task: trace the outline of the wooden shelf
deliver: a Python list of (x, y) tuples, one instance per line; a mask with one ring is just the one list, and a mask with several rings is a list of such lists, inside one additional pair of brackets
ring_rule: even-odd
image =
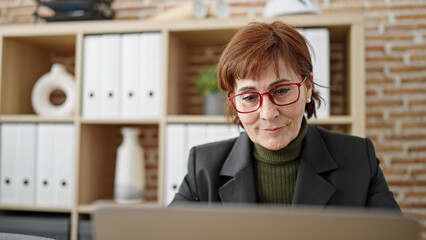
[[(157, 202), (145, 202), (137, 203), (125, 204), (117, 203), (111, 200), (106, 200), (101, 202), (104, 204), (112, 205), (116, 205), (121, 206), (119, 205), (126, 206), (130, 205), (134, 206), (153, 207), (161, 207), (161, 205)], [(77, 211), (81, 214), (90, 214), (92, 213), (94, 209), (94, 205), (88, 204), (84, 204), (86, 205), (79, 205)]]
[(0, 122), (25, 122), (44, 123), (42, 122), (50, 123), (61, 122), (65, 123), (67, 122), (71, 123), (74, 122), (75, 118), (73, 117), (44, 117), (36, 115), (27, 114), (23, 114), (21, 115), (0, 115)]
[(70, 213), (72, 212), (72, 208), (68, 207), (57, 207), (33, 206), (32, 206), (12, 205), (0, 205), (0, 210), (20, 211), (39, 212), (49, 212), (66, 213)]
[(159, 119), (84, 119), (85, 118), (81, 119), (81, 121), (82, 124), (101, 124), (99, 125), (106, 124), (117, 124), (122, 125), (131, 124), (133, 125), (138, 124), (136, 125), (145, 124), (159, 124), (161, 120)]
[(197, 115), (170, 115), (166, 117), (166, 122), (169, 123), (223, 123), (221, 124), (226, 123), (226, 121), (225, 116), (215, 116)]

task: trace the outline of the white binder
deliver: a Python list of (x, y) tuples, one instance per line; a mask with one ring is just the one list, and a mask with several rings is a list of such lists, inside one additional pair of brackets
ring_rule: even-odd
[(187, 158), (185, 137), (186, 133), (186, 128), (184, 124), (168, 124), (166, 127), (166, 147), (165, 174), (165, 184), (164, 201), (165, 207), (173, 200), (174, 196), (178, 189), (186, 173), (186, 166)]
[(54, 137), (55, 128), (53, 123), (42, 123), (37, 125), (37, 157), (36, 180), (36, 205), (45, 206), (50, 206), (54, 204), (54, 199), (53, 201), (54, 193), (54, 162), (54, 150), (53, 148), (55, 140)]
[(134, 118), (142, 116), (140, 110), (141, 108), (141, 98), (139, 84), (140, 86), (140, 78), (139, 74), (140, 64), (140, 55), (139, 44), (140, 34), (122, 34), (121, 37), (121, 69), (120, 73), (121, 77), (121, 93), (120, 95), (121, 99), (120, 103), (121, 117), (126, 118)]
[(54, 145), (51, 147), (54, 152), (54, 164), (53, 199), (53, 204), (59, 206), (72, 206), (74, 202), (74, 129), (73, 124), (67, 123), (59, 123), (54, 125)]
[(17, 141), (16, 143), (17, 147), (16, 160), (18, 169), (17, 174), (17, 179), (18, 195), (17, 204), (24, 205), (33, 205), (35, 202), (35, 179), (36, 157), (36, 124), (32, 123), (19, 123), (17, 131)]
[(84, 37), (83, 64), (83, 82), (82, 105), (82, 116), (86, 118), (97, 118), (101, 115), (99, 113), (100, 107), (100, 94), (99, 90), (100, 78), (100, 43), (101, 35), (89, 35)]
[(240, 132), (240, 131), (239, 127), (234, 125), (220, 124), (211, 124), (207, 125), (207, 142), (212, 142), (225, 140), (234, 138), (239, 136)]
[(157, 118), (161, 117), (162, 96), (161, 71), (161, 59), (162, 53), (161, 48), (162, 42), (161, 33), (153, 32), (155, 33), (142, 33), (140, 39), (141, 73), (140, 71), (141, 89), (141, 113), (143, 118)]
[(311, 52), (311, 57), (313, 65), (313, 71), (314, 81), (324, 87), (315, 86), (317, 91), (318, 91), (320, 96), (324, 99), (324, 103), (318, 108), (316, 112), (318, 118), (328, 118), (330, 115), (330, 89), (329, 91), (330, 84), (330, 54), (329, 37), (329, 33), (328, 29), (324, 28), (309, 28), (304, 30), (304, 34), (306, 38), (309, 42), (313, 49), (314, 53)]
[(17, 140), (18, 124), (12, 123), (3, 123), (1, 126), (1, 159), (0, 172), (1, 176), (0, 193), (0, 202), (3, 204), (16, 204), (18, 200), (18, 189), (17, 172), (18, 168), (16, 159), (18, 150), (16, 144), (17, 144)]
[(164, 204), (167, 206), (172, 200), (187, 172), (187, 162), (189, 157), (190, 149), (195, 146), (211, 142), (229, 139), (237, 137), (240, 135), (240, 128), (236, 126), (231, 126), (223, 124), (168, 124), (166, 128), (166, 145), (165, 178), (165, 200)]
[(186, 153), (186, 159), (188, 158), (190, 150), (192, 147), (203, 144), (208, 142), (207, 139), (207, 129), (206, 124), (188, 124), (187, 127), (187, 132), (186, 136), (187, 140)]
[(119, 109), (120, 104), (119, 103), (120, 98), (119, 96), (120, 92), (119, 88), (120, 86), (119, 82), (120, 74), (120, 34), (106, 34), (101, 36), (100, 53), (100, 114), (101, 118), (118, 118), (120, 114)]

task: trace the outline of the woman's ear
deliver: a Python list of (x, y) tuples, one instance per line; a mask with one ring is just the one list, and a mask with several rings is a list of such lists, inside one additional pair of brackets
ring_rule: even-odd
[(307, 76), (304, 83), (306, 92), (305, 91), (306, 95), (306, 98), (311, 98), (312, 94), (313, 86), (313, 73), (311, 72), (309, 76)]

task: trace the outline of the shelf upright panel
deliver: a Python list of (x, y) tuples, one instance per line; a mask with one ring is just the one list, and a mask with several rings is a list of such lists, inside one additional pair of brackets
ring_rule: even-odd
[(366, 108), (365, 95), (366, 95), (365, 88), (365, 61), (364, 32), (364, 28), (363, 24), (357, 23), (352, 24), (350, 34), (348, 39), (349, 43), (349, 65), (348, 67), (350, 83), (350, 102), (349, 111), (354, 120), (352, 124), (351, 134), (356, 135), (361, 137), (365, 137), (366, 132), (365, 128), (366, 124)]

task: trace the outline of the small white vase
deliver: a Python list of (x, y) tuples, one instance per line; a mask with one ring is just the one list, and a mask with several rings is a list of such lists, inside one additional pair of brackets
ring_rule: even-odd
[(120, 130), (123, 136), (123, 141), (117, 150), (117, 154), (114, 187), (114, 200), (121, 203), (133, 203), (142, 201), (145, 191), (145, 173), (144, 154), (143, 149), (139, 143), (139, 137), (140, 131), (138, 128), (128, 127), (124, 127)]

